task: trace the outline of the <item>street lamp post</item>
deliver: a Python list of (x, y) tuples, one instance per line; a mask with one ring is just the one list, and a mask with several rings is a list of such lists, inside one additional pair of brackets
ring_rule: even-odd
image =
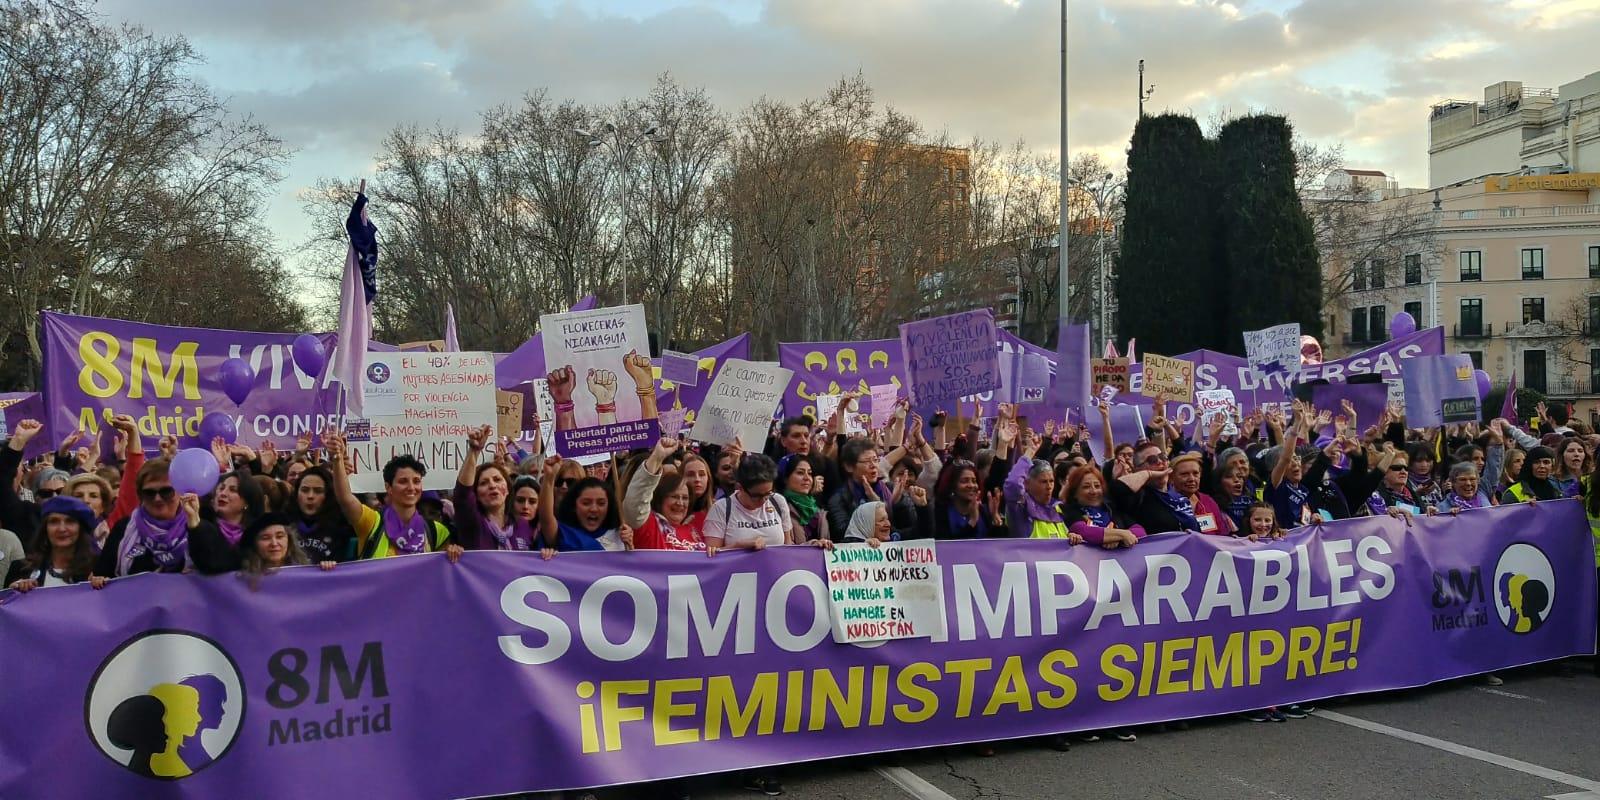
[(1060, 7), (1060, 185), (1060, 212), (1058, 238), (1059, 255), (1058, 260), (1059, 309), (1058, 316), (1062, 319), (1069, 319), (1069, 288), (1068, 239), (1069, 233), (1068, 204), (1069, 166), (1070, 162), (1068, 132), (1067, 91), (1068, 68), (1067, 53), (1068, 29), (1067, 0), (1061, 0)]
[(628, 266), (625, 252), (628, 227), (628, 206), (633, 190), (633, 176), (631, 166), (631, 154), (635, 146), (645, 143), (659, 143), (666, 140), (666, 135), (658, 125), (651, 125), (632, 134), (614, 123), (606, 122), (594, 132), (581, 128), (574, 128), (573, 133), (583, 138), (591, 149), (605, 149), (610, 157), (612, 171), (618, 173), (619, 200), (616, 207), (621, 216), (618, 249), (619, 259), (621, 263), (622, 300), (625, 305), (630, 297), (628, 281)]

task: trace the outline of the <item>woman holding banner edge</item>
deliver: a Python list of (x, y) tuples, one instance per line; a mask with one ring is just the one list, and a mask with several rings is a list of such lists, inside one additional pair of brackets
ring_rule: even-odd
[(464, 548), (449, 540), (450, 532), (444, 525), (427, 521), (419, 509), (426, 467), (410, 455), (398, 455), (387, 461), (383, 471), (387, 502), (380, 512), (364, 505), (351, 489), (349, 479), (350, 468), (347, 443), (343, 435), (331, 430), (323, 435), (324, 444), (332, 457), (331, 473), (334, 479), (334, 495), (343, 514), (356, 533), (358, 558), (363, 560), (432, 552), (443, 550), (453, 564), (459, 559)]

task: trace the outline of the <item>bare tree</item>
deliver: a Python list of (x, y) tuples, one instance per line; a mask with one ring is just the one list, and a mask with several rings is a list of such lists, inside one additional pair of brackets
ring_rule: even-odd
[[(189, 73), (197, 58), (185, 39), (154, 37), (136, 28), (106, 26), (76, 2), (20, 2), (0, 10), (0, 163), (0, 290), (8, 302), (3, 337), (24, 336), (34, 364), (41, 357), (35, 322), (41, 309), (159, 319), (174, 324), (222, 315), (231, 327), (263, 327), (299, 318), (256, 220), (266, 188), (276, 180), (287, 150), (260, 125), (230, 117), (224, 105)], [(220, 292), (202, 316), (191, 316), (171, 298), (150, 290), (149, 277), (170, 271), (238, 292)], [(269, 310), (258, 306), (262, 297), (273, 298)]]

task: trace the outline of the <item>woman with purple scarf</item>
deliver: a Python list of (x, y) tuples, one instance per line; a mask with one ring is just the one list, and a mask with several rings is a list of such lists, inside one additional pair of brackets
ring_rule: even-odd
[(146, 461), (135, 476), (139, 503), (128, 519), (120, 521), (112, 530), (97, 561), (94, 575), (107, 578), (150, 572), (179, 573), (192, 566), (188, 545), (193, 537), (221, 537), (214, 525), (201, 517), (199, 497), (193, 494), (178, 496), (169, 478), (170, 460), (162, 458)]
[(358, 558), (370, 559), (444, 551), (453, 564), (458, 560), (463, 548), (451, 539), (451, 531), (441, 523), (428, 521), (418, 506), (422, 499), (426, 466), (413, 456), (402, 454), (390, 458), (383, 470), (386, 503), (380, 511), (366, 506), (352, 491), (349, 480), (350, 461), (344, 436), (331, 431), (322, 438), (332, 458), (331, 474), (334, 478), (334, 493), (340, 508), (358, 537)]
[(247, 471), (235, 471), (223, 475), (213, 492), (208, 496), (207, 517), (214, 523), (215, 535), (204, 534), (191, 537), (191, 558), (197, 570), (204, 574), (221, 574), (238, 570), (241, 564), (241, 541), (247, 528), (265, 512), (264, 496), (259, 485)]
[(479, 463), (492, 431), (488, 425), (468, 433), (469, 456), (463, 462), (454, 491), (455, 522), (461, 545), (466, 549), (483, 550), (530, 551), (535, 535), (529, 521), (514, 514), (508, 502), (510, 482), (504, 467), (495, 462)]

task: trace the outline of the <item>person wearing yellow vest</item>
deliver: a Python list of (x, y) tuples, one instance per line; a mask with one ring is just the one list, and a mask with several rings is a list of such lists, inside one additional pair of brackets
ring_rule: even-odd
[(1529, 450), (1521, 468), (1518, 481), (1507, 488), (1502, 497), (1502, 503), (1513, 503), (1560, 499), (1564, 496), (1561, 487), (1552, 479), (1556, 458), (1555, 451), (1548, 447), (1536, 446)]
[(1022, 452), (1004, 482), (1005, 515), (1012, 538), (1065, 539), (1071, 544), (1080, 544), (1084, 537), (1070, 531), (1068, 524), (1063, 516), (1061, 503), (1055, 498), (1054, 467), (1047, 461), (1033, 459), (1041, 444), (1038, 436), (1030, 429), (1021, 432)]
[[(1585, 508), (1594, 544), (1597, 581), (1597, 608), (1600, 608), (1600, 492), (1595, 485), (1595, 481), (1591, 480), (1585, 486)], [(1594, 670), (1596, 674), (1600, 676), (1600, 658), (1596, 658)], [(1597, 615), (1597, 637), (1600, 637), (1600, 615)]]
[(417, 508), (422, 496), (426, 466), (412, 456), (404, 454), (391, 458), (383, 468), (387, 503), (380, 512), (362, 503), (351, 489), (348, 476), (350, 470), (346, 442), (341, 434), (324, 435), (324, 443), (333, 458), (332, 470), (335, 496), (343, 515), (357, 533), (359, 558), (366, 559), (443, 551), (454, 564), (463, 552), (462, 546), (450, 541), (450, 530), (442, 524), (428, 521)]

